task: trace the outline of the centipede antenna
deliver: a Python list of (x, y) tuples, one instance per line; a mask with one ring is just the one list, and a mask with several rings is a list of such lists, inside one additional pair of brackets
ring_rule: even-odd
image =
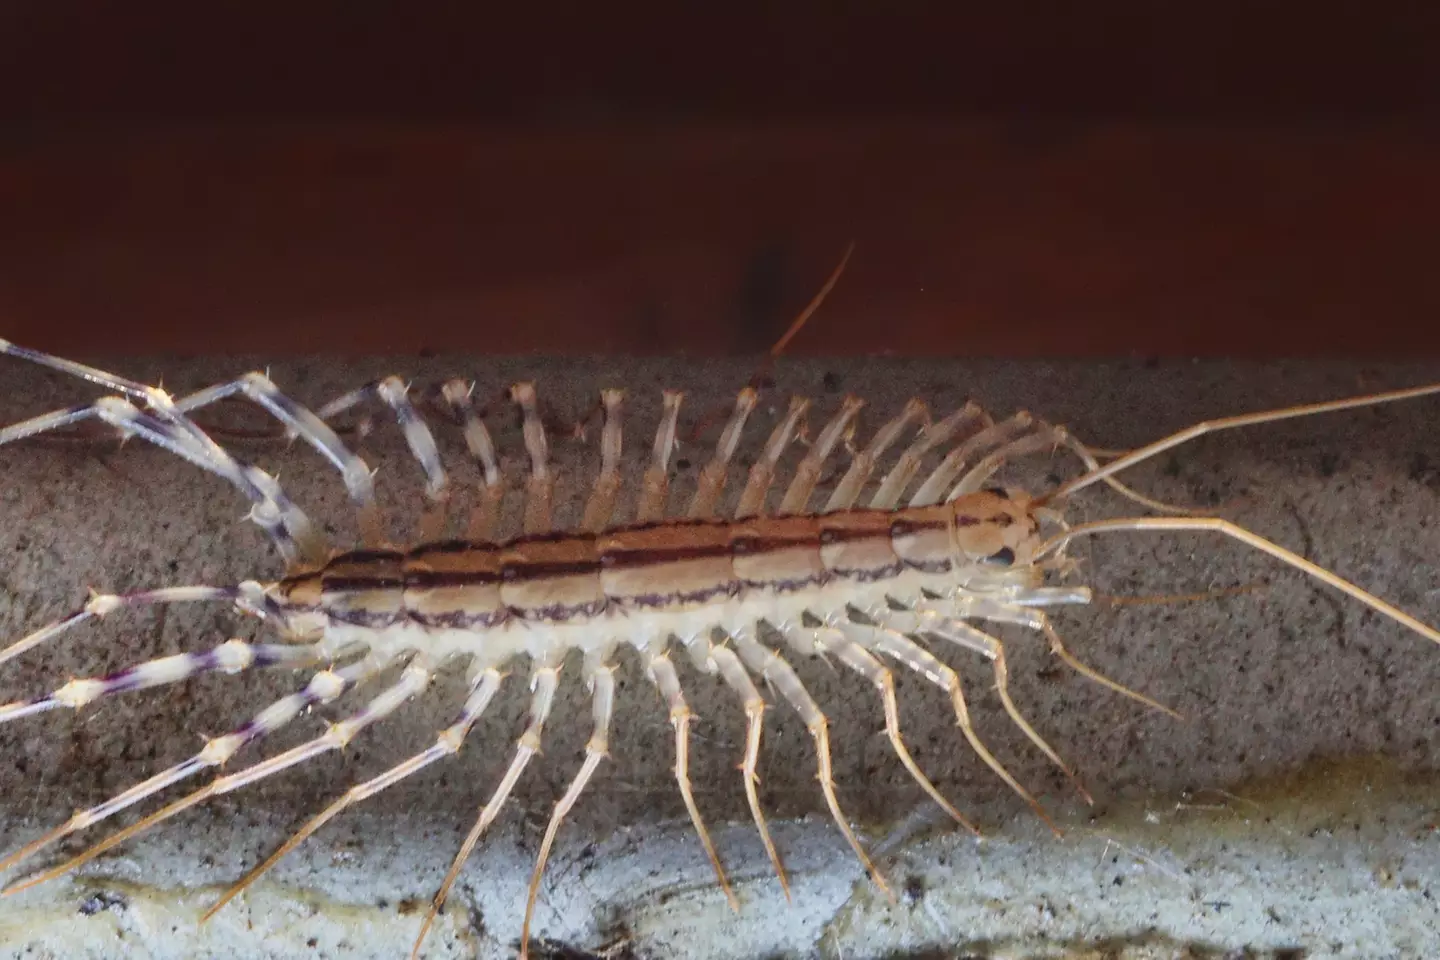
[(1248, 426), (1411, 399), (1440, 394), (1440, 383), (1318, 403), (1297, 405), (1272, 410), (1226, 417), (1195, 424), (1159, 440), (1131, 451), (1103, 466), (1062, 484), (1043, 499), (1047, 501), (1064, 498), (1075, 492), (1151, 458), (1160, 453), (1207, 434)]

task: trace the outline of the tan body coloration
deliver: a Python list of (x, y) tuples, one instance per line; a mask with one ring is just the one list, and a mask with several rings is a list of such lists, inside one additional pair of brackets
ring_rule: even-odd
[[(675, 729), (675, 780), (724, 893), (738, 906), (689, 784), (690, 708), (669, 651), (676, 646), (733, 693), (748, 721), (741, 772), (753, 820), (786, 894), (786, 874), (761, 810), (756, 773), (767, 703), (761, 687), (796, 711), (815, 741), (817, 779), (834, 822), (879, 886), (888, 890), (840, 808), (831, 770), (828, 720), (787, 659), (820, 654), (867, 679), (881, 699), (889, 744), (915, 782), (965, 828), (975, 829), (926, 778), (901, 739), (893, 669), (914, 671), (945, 691), (969, 746), (1044, 818), (1039, 805), (983, 744), (973, 729), (957, 673), (933, 649), (964, 647), (990, 659), (999, 697), (1012, 722), (1080, 787), (1073, 773), (1010, 699), (1005, 646), (981, 624), (1007, 623), (1040, 633), (1058, 658), (1087, 677), (1155, 709), (1168, 709), (1089, 669), (1067, 651), (1042, 608), (1090, 602), (1088, 588), (1046, 583), (1074, 572), (1063, 551), (1072, 538), (1113, 530), (1196, 530), (1220, 533), (1263, 551), (1439, 643), (1437, 630), (1284, 548), (1215, 517), (1130, 518), (1065, 527), (1062, 498), (1098, 481), (1155, 508), (1112, 477), (1118, 471), (1203, 432), (1438, 393), (1440, 385), (1207, 422), (1101, 465), (1068, 433), (1021, 412), (997, 423), (973, 403), (936, 422), (914, 400), (861, 446), (852, 443), (861, 402), (848, 397), (814, 437), (773, 510), (767, 505), (780, 460), (802, 435), (809, 402), (797, 397), (777, 420), (728, 517), (718, 515), (736, 449), (758, 403), (754, 389), (743, 389), (684, 510), (670, 511), (670, 471), (682, 395), (667, 391), (631, 525), (619, 525), (622, 395), (604, 391), (600, 467), (577, 529), (552, 530), (553, 471), (533, 385), (512, 388), (530, 463), (522, 534), (494, 543), (504, 479), (497, 451), (467, 385), (455, 380), (440, 389), (482, 477), (463, 540), (442, 541), (451, 489), (435, 439), (398, 378), (378, 380), (311, 413), (257, 372), (177, 399), (154, 387), (0, 341), (0, 352), (90, 380), (116, 395), (0, 429), (0, 445), (91, 419), (161, 447), (233, 485), (290, 567), (279, 582), (161, 588), (129, 594), (93, 596), (81, 609), (0, 649), (0, 665), (90, 619), (138, 605), (222, 601), (274, 625), (278, 644), (228, 644), (142, 663), (108, 676), (73, 680), (44, 696), (0, 706), (0, 723), (197, 675), (274, 665), (311, 671), (301, 689), (266, 706), (235, 731), (209, 738), (197, 753), (65, 821), (0, 861), (4, 870), (191, 777), (225, 767), (224, 773), (64, 862), (5, 888), (8, 894), (61, 875), (186, 809), (339, 749), (425, 691), (440, 669), (456, 661), (469, 665), (467, 701), (431, 747), (341, 794), (213, 905), (217, 911), (300, 843), (350, 806), (455, 753), (522, 658), (529, 663), (530, 717), (504, 776), (484, 804), (418, 931), (416, 953), (468, 857), (537, 753), (566, 661), (577, 658), (591, 695), (594, 730), (579, 770), (552, 813), (532, 875), (520, 949), (525, 954), (542, 871), (563, 820), (610, 749), (609, 730), (617, 688), (611, 661), (619, 645), (635, 647)], [(190, 412), (236, 395), (261, 406), (335, 466), (354, 505), (366, 548), (336, 553), (272, 476), (234, 457), (190, 419)], [(388, 406), (426, 477), (425, 543), (407, 550), (387, 546), (368, 468), (326, 421), (363, 401)], [(224, 766), (245, 748), (395, 665), (400, 677), (320, 736), (251, 764)], [(1008, 460), (1064, 448), (1086, 463), (1088, 472), (1039, 497), (988, 485)], [(811, 505), (825, 467), (843, 449), (850, 461), (821, 507)]]

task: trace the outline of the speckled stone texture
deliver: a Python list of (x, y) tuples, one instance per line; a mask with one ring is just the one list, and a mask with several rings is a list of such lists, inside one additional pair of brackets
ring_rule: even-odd
[[(968, 749), (941, 694), (917, 676), (899, 679), (903, 730), (920, 765), (988, 834), (983, 844), (948, 829), (887, 748), (878, 701), (862, 680), (815, 659), (795, 666), (833, 722), (836, 778), (845, 807), (895, 883), (895, 905), (874, 892), (823, 811), (809, 735), (783, 703), (767, 715), (761, 793), (797, 887), (787, 908), (750, 824), (737, 770), (745, 722), (731, 694), (680, 664), (696, 715), (691, 777), (745, 908), (730, 916), (687, 821), (672, 775), (672, 734), (661, 704), (630, 653), (623, 654), (612, 753), (560, 836), (541, 897), (536, 932), (550, 947), (641, 956), (1091, 956), (1205, 956), (1243, 949), (1320, 956), (1416, 956), (1440, 953), (1431, 883), (1440, 860), (1431, 777), (1440, 759), (1440, 649), (1298, 573), (1211, 534), (1120, 533), (1077, 543), (1072, 552), (1099, 602), (1056, 614), (1070, 648), (1100, 670), (1182, 712), (1183, 723), (1146, 710), (1067, 671), (1032, 635), (1005, 629), (1014, 697), (1037, 728), (1077, 767), (1098, 803), (1092, 812), (1003, 715), (985, 662), (960, 650), (943, 654), (963, 674), (981, 735), (1068, 829), (1056, 841)], [(0, 949), (16, 956), (394, 956), (407, 950), (427, 900), (508, 759), (526, 706), (521, 667), (459, 756), (367, 801), (303, 845), (246, 898), (198, 929), (197, 912), (331, 796), (425, 746), (457, 710), (464, 688), (458, 668), (403, 711), (345, 749), (216, 801), (98, 859), (83, 874), (0, 902)], [(1198, 441), (1132, 471), (1127, 481), (1153, 497), (1210, 508), (1349, 577), (1429, 622), (1439, 622), (1440, 464), (1433, 399), (1254, 428)], [(86, 591), (274, 577), (281, 568), (232, 490), (162, 450), (97, 437), (25, 441), (0, 450), (0, 637), (10, 641), (82, 603)], [(817, 423), (849, 392), (867, 398), (861, 437), (917, 395), (942, 413), (973, 397), (999, 417), (1025, 407), (1099, 447), (1128, 448), (1205, 418), (1440, 379), (1434, 365), (927, 362), (873, 360), (782, 362), (738, 457), (752, 459), (792, 391), (817, 399)], [(211, 676), (0, 726), (0, 833), (6, 849), (188, 754), (299, 684), (293, 675)], [(607, 384), (628, 388), (625, 474), (632, 507), (665, 386), (687, 390), (671, 504), (689, 494), (717, 431), (688, 442), (702, 416), (722, 413), (753, 368), (743, 361), (442, 358), (331, 362), (242, 358), (116, 360), (115, 369), (179, 393), (261, 366), (298, 399), (314, 405), (387, 372), (427, 384), (455, 374), (478, 380), (477, 398), (490, 398), (515, 379), (534, 378), (556, 423), (576, 420)], [(576, 769), (588, 733), (589, 706), (572, 661), (539, 758), (463, 875), (426, 956), (504, 956), (515, 948), (528, 873), (551, 805)], [(0, 698), (17, 699), (139, 660), (256, 634), (256, 626), (216, 604), (133, 611), (79, 628), (0, 669)], [(263, 465), (344, 544), (354, 533), (337, 475), (310, 449), (275, 439), (235, 439), (234, 452)], [(415, 529), (421, 480), (391, 424), (381, 421), (363, 449), (402, 536)], [(7, 359), (0, 369), (0, 424), (93, 397), (87, 385)], [(595, 470), (595, 429), (585, 442), (555, 438), (560, 522), (574, 522)], [(510, 468), (512, 523), (523, 469), (517, 418), (490, 418)], [(1097, 486), (1071, 505), (1071, 520), (1133, 514), (1138, 508)], [(1063, 454), (1033, 461), (1012, 478), (1040, 488), (1079, 466)], [(236, 759), (246, 762), (318, 734), (311, 716)], [(271, 430), (259, 412), (227, 405), (204, 418), (233, 430)], [(462, 489), (475, 481), (455, 430), (441, 429), (442, 447)], [(1113, 597), (1214, 594), (1166, 603), (1117, 603)], [(357, 705), (351, 696), (316, 713), (333, 720)], [(98, 827), (64, 846), (73, 853), (105, 832)]]

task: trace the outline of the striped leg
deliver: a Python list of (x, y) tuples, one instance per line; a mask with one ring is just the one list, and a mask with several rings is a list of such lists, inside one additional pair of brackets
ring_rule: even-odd
[(769, 832), (759, 800), (757, 790), (759, 782), (757, 771), (763, 726), (763, 716), (767, 706), (736, 654), (727, 647), (711, 647), (710, 655), (723, 679), (742, 700), (747, 720), (746, 748), (742, 768), (747, 799), (755, 823), (768, 856), (772, 864), (787, 901), (792, 899), (785, 869)]
[(246, 745), (280, 729), (314, 705), (331, 702), (360, 679), (373, 673), (373, 668), (362, 663), (315, 673), (302, 690), (276, 701), (265, 708), (240, 727), (223, 736), (208, 739), (201, 751), (96, 806), (77, 812), (68, 820), (0, 861), (0, 872), (16, 866), (52, 844), (124, 810), (172, 785), (210, 768), (222, 765)]
[(262, 644), (252, 645), (236, 638), (201, 653), (183, 653), (144, 662), (102, 677), (74, 678), (47, 695), (0, 705), (0, 724), (60, 708), (79, 709), (99, 699), (122, 693), (176, 683), (205, 672), (237, 673), (248, 668), (278, 665), (297, 667), (312, 664), (323, 657), (322, 645)]
[(658, 426), (653, 447), (651, 463), (644, 474), (641, 497), (637, 510), (636, 522), (642, 524), (658, 522), (665, 518), (669, 483), (669, 464), (671, 455), (676, 446), (676, 436), (679, 411), (683, 398), (683, 392), (667, 390), (663, 394), (662, 416)]
[(465, 537), (474, 542), (489, 542), (495, 538), (504, 492), (503, 478), (493, 440), (471, 399), (474, 385), (460, 380), (451, 380), (442, 385), (441, 396), (460, 419), (468, 451), (479, 467), (481, 474), (481, 488), (472, 507)]
[[(404, 671), (400, 680), (380, 693), (356, 713), (333, 725), (320, 737), (235, 773), (218, 777), (205, 786), (103, 840), (67, 862), (6, 889), (2, 894), (9, 895), (66, 874), (115, 846), (210, 798), (230, 792), (283, 771), (331, 750), (340, 749), (367, 727), (392, 713), (425, 689), (433, 675), (428, 668), (412, 662)], [(216, 752), (231, 748), (231, 743), (224, 743)], [(376, 672), (382, 668), (372, 665), (371, 670)]]
[(787, 700), (800, 716), (814, 739), (817, 753), (818, 778), (832, 817), (854, 852), (871, 876), (878, 888), (888, 896), (894, 895), (853, 832), (840, 807), (834, 788), (827, 719), (788, 663), (776, 653), (762, 645), (747, 631), (736, 631), (732, 636), (740, 656), (751, 671), (759, 674)]
[(426, 477), (425, 494), (429, 504), (423, 514), (420, 538), (422, 542), (439, 539), (443, 534), (449, 497), (449, 484), (433, 434), (408, 397), (408, 387), (399, 377), (390, 376), (347, 393), (321, 407), (316, 415), (322, 420), (328, 420), (370, 399), (377, 399), (392, 411), (414, 458), (420, 465)]
[(888, 656), (936, 684), (950, 696), (958, 724), (975, 753), (1019, 796), (1029, 804), (1036, 814), (1058, 837), (1061, 833), (1040, 804), (998, 760), (981, 740), (974, 728), (959, 678), (953, 669), (898, 630), (885, 627), (873, 627), (837, 620), (834, 625), (845, 631), (848, 636), (868, 649)]
[(241, 612), (253, 615), (262, 620), (272, 618), (284, 625), (286, 616), (258, 582), (246, 581), (234, 587), (188, 586), (154, 589), (118, 595), (94, 593), (82, 607), (18, 640), (0, 651), (0, 665), (91, 619), (103, 617), (119, 609), (159, 604), (224, 601), (233, 603)]
[(765, 500), (773, 481), (776, 467), (780, 458), (790, 444), (811, 403), (807, 398), (792, 397), (786, 414), (773, 430), (760, 457), (752, 466), (735, 512), (735, 519), (740, 520), (765, 515)]
[(847, 439), (853, 435), (855, 420), (864, 404), (862, 399), (848, 395), (837, 412), (822, 430), (806, 456), (797, 467), (791, 482), (782, 499), (777, 515), (786, 516), (803, 513), (819, 479), (825, 462), (842, 439)]
[(614, 688), (613, 667), (605, 663), (601, 657), (595, 657), (593, 665), (587, 667), (587, 682), (592, 695), (593, 734), (585, 749), (585, 760), (565, 793), (556, 805), (546, 830), (536, 862), (529, 888), (521, 935), (521, 960), (528, 958), (529, 933), (544, 868), (562, 821), (577, 801), (602, 760), (608, 756), (608, 734), (613, 710)]
[(887, 736), (897, 756), (915, 781), (943, 810), (962, 826), (977, 836), (981, 835), (979, 829), (950, 803), (927, 776), (922, 772), (907, 748), (900, 733), (898, 706), (893, 673), (860, 644), (851, 639), (842, 628), (823, 626), (813, 628), (790, 624), (782, 631), (796, 651), (806, 655), (824, 652), (834, 654), (850, 669), (866, 679), (875, 687), (881, 698)]
[(144, 401), (154, 411), (154, 415), (143, 413), (132, 403), (119, 397), (102, 397), (94, 403), (56, 411), (0, 429), (0, 445), (95, 418), (119, 430), (126, 437), (135, 437), (158, 446), (231, 483), (252, 504), (248, 518), (262, 528), (288, 564), (322, 562), (329, 551), (324, 539), (306, 516), (286, 497), (273, 477), (256, 467), (240, 463), (195, 425), (163, 390), (126, 380), (96, 369), (16, 346), (0, 339), (0, 352), (32, 361), (90, 381)]
[(695, 829), (709, 858), (719, 883), (732, 909), (739, 912), (739, 903), (732, 890), (694, 798), (688, 772), (689, 725), (693, 715), (684, 697), (674, 666), (664, 653), (650, 657), (646, 670), (668, 706), (671, 723), (675, 731), (675, 778)]
[(729, 464), (739, 443), (746, 422), (757, 402), (758, 395), (755, 389), (747, 387), (738, 394), (734, 410), (719, 438), (714, 456), (701, 472), (695, 493), (687, 511), (687, 517), (691, 519), (707, 519), (715, 516), (720, 496), (726, 483)]
[(943, 420), (930, 424), (912, 442), (881, 482), (869, 505), (871, 509), (890, 510), (898, 507), (906, 489), (920, 468), (925, 455), (933, 448), (949, 441), (958, 433), (987, 428), (993, 425), (992, 419), (977, 405), (971, 402)]
[(272, 854), (227, 890), (202, 916), (201, 923), (206, 922), (228, 903), (250, 886), (321, 827), (349, 807), (382, 791), (437, 761), (457, 754), (470, 730), (483, 714), (502, 685), (502, 674), (493, 667), (480, 673), (472, 684), (471, 691), (462, 711), (450, 726), (440, 731), (434, 745), (371, 779), (352, 787), (320, 813), (308, 821)]
[(469, 856), (484, 833), (498, 816), (509, 795), (529, 762), (540, 749), (543, 728), (551, 710), (559, 678), (559, 667), (551, 663), (542, 663), (533, 670), (531, 681), (532, 695), (530, 707), (530, 722), (518, 742), (515, 756), (500, 783), (482, 809), (478, 818), (462, 845), (423, 920), (412, 950), (412, 960), (418, 960), (420, 948)]
[(901, 413), (880, 428), (867, 446), (853, 458), (851, 465), (825, 505), (823, 512), (828, 513), (852, 508), (881, 458), (909, 427), (912, 422), (923, 422), (927, 415), (926, 407), (919, 399), (910, 399)]

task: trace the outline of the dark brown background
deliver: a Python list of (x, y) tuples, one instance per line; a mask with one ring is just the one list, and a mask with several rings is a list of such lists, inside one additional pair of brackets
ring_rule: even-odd
[(1310, 4), (1081, 5), (782, 5), (782, 14), (730, 6), (722, 17), (657, 4), (590, 10), (559, 5), (503, 16), (473, 5), (312, 4), (297, 12), (276, 4), (6, 4), (0, 18), (0, 336), (62, 352), (416, 352), (424, 350), (757, 352), (768, 346), (821, 283), (850, 239), (858, 246), (845, 278), (792, 352), (1085, 356), (1127, 354), (1406, 356), (1440, 351), (1440, 64), (1436, 16), (1422, 3), (1331, 10)]

